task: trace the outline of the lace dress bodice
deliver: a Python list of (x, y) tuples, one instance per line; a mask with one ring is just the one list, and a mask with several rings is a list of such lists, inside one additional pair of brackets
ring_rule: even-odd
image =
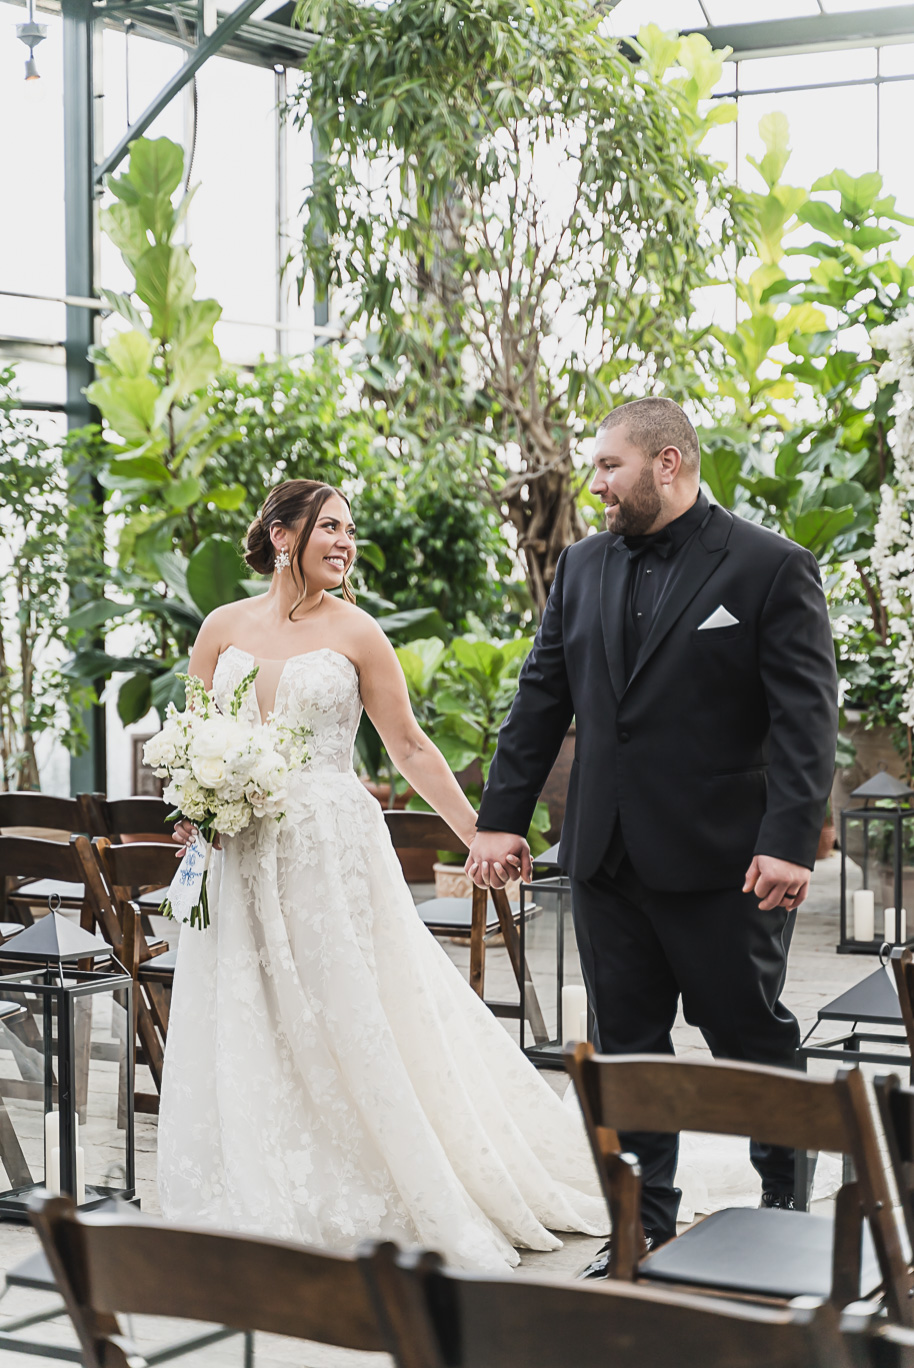
[[(312, 773), (331, 771), (346, 773), (352, 770), (353, 748), (362, 710), (357, 669), (347, 656), (331, 648), (322, 649), (291, 657), (284, 662), (279, 673), (272, 710), (274, 716), (290, 725), (309, 727), (311, 734), (307, 742), (310, 759), (305, 769)], [(232, 692), (258, 662), (252, 654), (236, 646), (230, 646), (221, 653), (214, 673), (213, 688), (219, 707), (227, 709)], [(244, 703), (247, 719), (255, 723), (262, 721), (255, 688), (249, 692)]]

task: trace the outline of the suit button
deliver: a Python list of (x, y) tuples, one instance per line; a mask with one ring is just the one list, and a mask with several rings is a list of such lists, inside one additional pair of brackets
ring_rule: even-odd
[(631, 733), (626, 729), (622, 729), (619, 733), (619, 740), (624, 743), (629, 741), (631, 738)]

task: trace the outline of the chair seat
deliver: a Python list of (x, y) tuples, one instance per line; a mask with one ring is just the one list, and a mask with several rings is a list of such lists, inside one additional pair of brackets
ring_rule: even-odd
[(161, 888), (149, 890), (143, 893), (137, 898), (133, 900), (145, 911), (157, 912), (164, 899), (167, 888), (167, 885)]
[(25, 1013), (26, 1009), (22, 1004), (6, 1001), (0, 1001), (0, 1021)]
[(5, 940), (25, 929), (24, 924), (19, 922), (0, 922), (0, 941)]
[[(417, 904), (417, 910), (425, 925), (431, 930), (445, 933), (469, 935), (472, 923), (472, 898), (437, 898)], [(500, 930), (500, 926), (497, 915), (490, 902), (487, 902), (486, 934)], [(513, 903), (509, 905), (516, 921), (519, 917), (519, 904)]]
[(857, 1021), (872, 1024), (903, 1024), (903, 1018), (897, 993), (885, 970), (880, 968), (820, 1009), (817, 1014), (819, 1020)]
[(177, 956), (177, 945), (162, 954), (156, 956), (140, 965), (138, 971), (139, 976), (143, 977), (169, 973), (173, 974), (176, 966)]
[(58, 895), (63, 902), (78, 906), (82, 904), (84, 897), (83, 884), (53, 879), (39, 879), (23, 883), (9, 893), (8, 901), (25, 901), (32, 903), (45, 900), (51, 896)]
[[(833, 1222), (830, 1217), (803, 1212), (762, 1209), (734, 1208), (716, 1212), (641, 1261), (638, 1278), (658, 1282), (696, 1285), (743, 1294), (790, 1298), (802, 1295), (828, 1298), (832, 1285)], [(881, 1277), (869, 1230), (864, 1226), (861, 1266), (861, 1296), (868, 1296), (880, 1285)]]

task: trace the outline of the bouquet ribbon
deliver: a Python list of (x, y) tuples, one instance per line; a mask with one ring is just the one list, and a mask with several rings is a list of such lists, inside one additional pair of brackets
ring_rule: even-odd
[(188, 845), (174, 878), (159, 909), (160, 914), (197, 929), (205, 929), (210, 925), (208, 887), (208, 876), (214, 845), (200, 829), (193, 843)]

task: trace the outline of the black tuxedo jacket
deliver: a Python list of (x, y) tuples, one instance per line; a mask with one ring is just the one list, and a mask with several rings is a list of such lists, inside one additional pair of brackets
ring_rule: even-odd
[[(535, 804), (573, 717), (576, 722), (576, 744), (560, 851), (560, 864), (577, 880), (589, 879), (601, 863), (618, 821), (633, 868), (646, 887), (681, 892), (740, 886), (754, 853), (767, 854), (812, 868), (833, 774), (837, 728), (837, 678), (833, 645), (818, 566), (812, 554), (789, 540), (713, 505), (701, 530), (677, 553), (674, 575), (627, 682), (623, 661), (623, 615), (626, 611), (630, 561), (621, 539), (602, 532), (564, 550), (533, 647), (521, 673), (516, 698), (501, 730), (480, 808), (479, 828), (526, 834)], [(698, 630), (720, 604), (738, 621), (734, 625)]]

